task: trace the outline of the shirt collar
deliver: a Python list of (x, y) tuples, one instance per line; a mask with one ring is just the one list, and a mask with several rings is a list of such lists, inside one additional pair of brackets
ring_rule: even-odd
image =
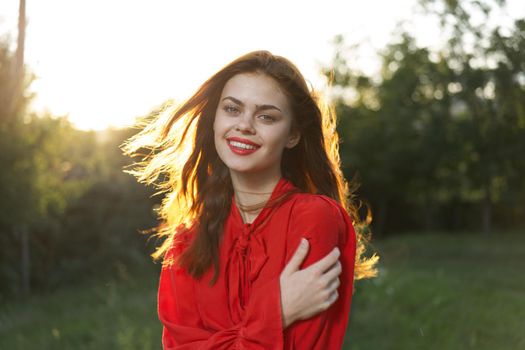
[[(236, 224), (247, 227), (256, 227), (260, 226), (260, 223), (267, 219), (275, 207), (269, 206), (265, 206), (258, 215), (254, 221), (250, 224), (245, 224), (239, 211), (237, 207), (235, 199), (235, 195), (233, 194), (231, 204), (231, 215), (234, 220)], [(270, 203), (275, 200), (288, 193), (297, 192), (298, 188), (291, 182), (287, 178), (281, 177), (277, 184), (276, 184), (268, 201)]]

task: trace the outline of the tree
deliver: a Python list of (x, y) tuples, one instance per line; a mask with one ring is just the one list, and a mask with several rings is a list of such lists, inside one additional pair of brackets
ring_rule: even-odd
[[(350, 65), (353, 51), (346, 48), (342, 37), (337, 37), (333, 64), (324, 72), (333, 82), (340, 123), (342, 161), (348, 176), (354, 172), (359, 174), (362, 182), (362, 192), (375, 209), (375, 229), (381, 231), (386, 226), (393, 228), (425, 227), (429, 228), (466, 227), (477, 210), (476, 206), (481, 206), (481, 226), (486, 233), (490, 231), (494, 207), (501, 208), (498, 213), (506, 213), (512, 203), (520, 202), (517, 196), (524, 193), (524, 160), (518, 150), (523, 149), (525, 137), (523, 120), (525, 75), (524, 39), (525, 35), (523, 20), (517, 20), (505, 36), (500, 27), (489, 30), (470, 23), (468, 12), (456, 2), (446, 2), (442, 23), (452, 22), (452, 34), (445, 46), (436, 51), (418, 47), (414, 38), (401, 28), (394, 42), (380, 52), (383, 63), (379, 76), (372, 77), (364, 75)], [(470, 34), (480, 39), (468, 47), (466, 41)], [(482, 7), (482, 13), (490, 14), (490, 8)], [(438, 1), (426, 1), (433, 4), (442, 3)]]

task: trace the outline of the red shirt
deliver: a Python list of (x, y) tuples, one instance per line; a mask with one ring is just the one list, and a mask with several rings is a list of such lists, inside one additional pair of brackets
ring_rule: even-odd
[[(162, 268), (160, 278), (158, 294), (158, 315), (163, 325), (162, 342), (164, 349), (268, 349), (335, 350), (341, 348), (349, 317), (353, 286), (356, 240), (353, 225), (346, 211), (334, 200), (322, 195), (294, 193), (277, 207), (263, 209), (252, 224), (244, 224), (233, 197), (230, 213), (225, 222), (223, 237), (220, 247), (220, 272), (216, 284), (210, 287), (208, 283), (214, 274), (212, 266), (201, 279), (195, 280), (183, 269), (175, 265)], [(296, 250), (302, 237), (309, 240), (309, 251), (300, 269), (307, 267), (322, 258), (337, 245), (341, 252), (342, 272), (340, 276), (339, 297), (330, 308), (306, 320), (296, 321), (283, 330), (282, 323), (280, 295), (280, 274)], [(271, 200), (296, 187), (282, 177), (274, 189)], [(178, 255), (189, 243), (192, 233), (188, 230), (185, 242), (171, 247), (165, 257)]]

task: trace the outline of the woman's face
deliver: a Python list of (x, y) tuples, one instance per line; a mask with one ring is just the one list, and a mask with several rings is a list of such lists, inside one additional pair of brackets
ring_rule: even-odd
[(268, 76), (260, 73), (243, 73), (234, 76), (224, 86), (216, 112), (214, 123), (214, 139), (217, 152), (220, 158), (232, 172), (241, 173), (258, 173), (264, 176), (281, 176), (280, 166), (283, 150), (295, 146), (299, 140), (299, 134), (292, 132), (292, 115), (287, 97), (281, 90), (277, 82)]

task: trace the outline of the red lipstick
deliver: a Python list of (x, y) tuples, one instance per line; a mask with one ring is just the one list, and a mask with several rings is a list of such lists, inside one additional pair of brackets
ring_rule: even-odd
[[(235, 137), (230, 137), (228, 138), (227, 139), (227, 143), (233, 153), (240, 155), (248, 155), (253, 153), (259, 149), (260, 147), (261, 146), (249, 140), (241, 138)], [(251, 146), (251, 147), (246, 148), (246, 146), (242, 146), (241, 144)]]
[(254, 146), (258, 148), (260, 147), (260, 145), (251, 141), (250, 140), (237, 137), (228, 137), (227, 140), (230, 141), (235, 141), (246, 144)]

